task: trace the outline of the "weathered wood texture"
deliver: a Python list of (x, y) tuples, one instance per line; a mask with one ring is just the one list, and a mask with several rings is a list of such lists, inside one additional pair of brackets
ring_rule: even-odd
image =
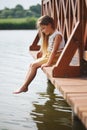
[[(60, 56), (57, 62), (52, 71), (53, 77), (76, 77), (82, 75), (87, 75), (87, 14), (86, 16), (87, 8), (87, 1), (85, 0), (42, 0), (42, 15), (49, 15), (53, 17), (55, 21), (55, 24), (58, 30), (59, 30), (63, 33), (66, 43), (66, 44), (63, 51)], [(38, 42), (40, 38), (39, 35), (38, 33), (33, 43), (30, 47), (30, 50), (39, 50), (40, 48), (40, 46), (38, 46)], [(74, 61), (74, 65), (71, 65), (72, 59), (76, 56), (76, 52), (78, 52), (78, 59), (79, 63), (77, 66), (77, 62), (75, 63)]]
[[(87, 129), (87, 0), (42, 0), (42, 15), (49, 15), (53, 17), (55, 21), (55, 24), (58, 30), (59, 30), (63, 33), (66, 43), (65, 47), (64, 47), (63, 51), (60, 56), (55, 65), (51, 67), (47, 67), (43, 69), (47, 76), (54, 85), (62, 94), (64, 98), (70, 105), (74, 111), (75, 113), (81, 120)], [(30, 47), (30, 51), (34, 58), (37, 58), (37, 53), (40, 48), (40, 46), (38, 46), (38, 43), (40, 38), (38, 34), (37, 35), (33, 43)], [(78, 77), (81, 76), (83, 77)]]
[(48, 78), (52, 83), (61, 93), (63, 97), (71, 107), (75, 114), (82, 122), (87, 129), (87, 77), (69, 78), (56, 78), (52, 76), (52, 71), (51, 67), (47, 67), (49, 68), (44, 68), (44, 70), (43, 70), (47, 76)]

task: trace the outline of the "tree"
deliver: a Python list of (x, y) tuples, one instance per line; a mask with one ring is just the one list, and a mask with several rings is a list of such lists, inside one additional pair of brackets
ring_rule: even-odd
[(10, 14), (11, 16), (11, 13), (9, 9), (8, 8), (4, 8), (6, 9), (2, 10), (0, 14), (1, 18), (7, 18)]
[(35, 6), (30, 6), (30, 8), (29, 9), (33, 12), (39, 14), (41, 14), (41, 6), (42, 5), (38, 4)]
[(16, 7), (11, 9), (7, 8), (6, 8), (2, 10), (0, 10), (0, 18), (17, 18), (30, 17), (40, 17), (41, 13), (41, 6), (42, 5), (38, 4), (35, 6), (31, 6), (28, 10), (24, 10), (23, 6), (22, 6), (18, 4), (17, 6), (16, 4)]
[(13, 17), (18, 18), (22, 18), (24, 16), (22, 11), (18, 10), (15, 12), (15, 16)]
[(15, 10), (24, 10), (23, 6), (18, 4), (15, 8)]

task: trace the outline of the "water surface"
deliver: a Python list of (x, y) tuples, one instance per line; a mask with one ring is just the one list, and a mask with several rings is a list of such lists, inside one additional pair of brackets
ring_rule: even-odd
[(39, 69), (37, 73), (37, 77), (34, 80), (30, 85), (29, 87), (29, 91), (27, 93), (23, 93), (18, 95), (14, 95), (13, 92), (14, 91), (20, 87), (24, 80), (26, 72), (30, 63), (34, 60), (31, 55), (30, 55), (28, 50), (29, 46), (32, 42), (37, 32), (36, 30), (22, 30), (18, 31), (12, 30), (13, 31), (6, 30), (8, 31), (0, 31), (0, 130), (18, 130), (16, 129), (25, 130), (70, 130), (74, 128), (73, 130), (76, 130), (76, 126), (74, 127), (73, 128), (72, 117), (72, 113), (71, 109), (64, 100), (58, 90), (54, 89), (54, 87), (47, 78), (45, 74)]

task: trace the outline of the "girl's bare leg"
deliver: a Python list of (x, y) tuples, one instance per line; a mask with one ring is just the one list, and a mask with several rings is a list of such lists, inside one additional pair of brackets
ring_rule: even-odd
[(36, 62), (30, 65), (28, 72), (26, 76), (25, 82), (24, 83), (18, 91), (14, 92), (14, 94), (18, 94), (23, 92), (27, 92), (28, 90), (28, 86), (34, 78), (36, 76), (37, 70), (43, 63), (44, 62), (46, 61), (43, 60), (39, 61), (37, 60)]
[(35, 68), (32, 66), (31, 66), (28, 71), (24, 84), (22, 86), (18, 91), (14, 92), (14, 94), (19, 94), (19, 93), (28, 91), (28, 86), (34, 78), (36, 74), (37, 70), (37, 68)]

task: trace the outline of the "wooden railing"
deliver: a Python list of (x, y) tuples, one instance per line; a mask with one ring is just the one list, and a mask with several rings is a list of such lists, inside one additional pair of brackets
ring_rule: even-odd
[[(42, 0), (42, 15), (48, 15), (53, 17), (55, 21), (55, 24), (58, 30), (60, 30), (64, 36), (66, 43), (66, 44), (57, 62), (53, 68), (52, 69), (52, 73), (53, 77), (72, 77), (79, 76), (84, 74), (87, 75), (87, 63), (86, 59), (87, 53), (87, 13), (87, 0)], [(38, 33), (33, 43), (30, 47), (30, 50), (38, 50), (40, 49), (40, 45), (39, 47), (38, 44), (39, 38), (40, 40)], [(73, 57), (75, 57), (77, 58), (79, 62), (77, 66), (77, 62), (74, 62), (74, 65), (71, 64), (72, 62)]]

